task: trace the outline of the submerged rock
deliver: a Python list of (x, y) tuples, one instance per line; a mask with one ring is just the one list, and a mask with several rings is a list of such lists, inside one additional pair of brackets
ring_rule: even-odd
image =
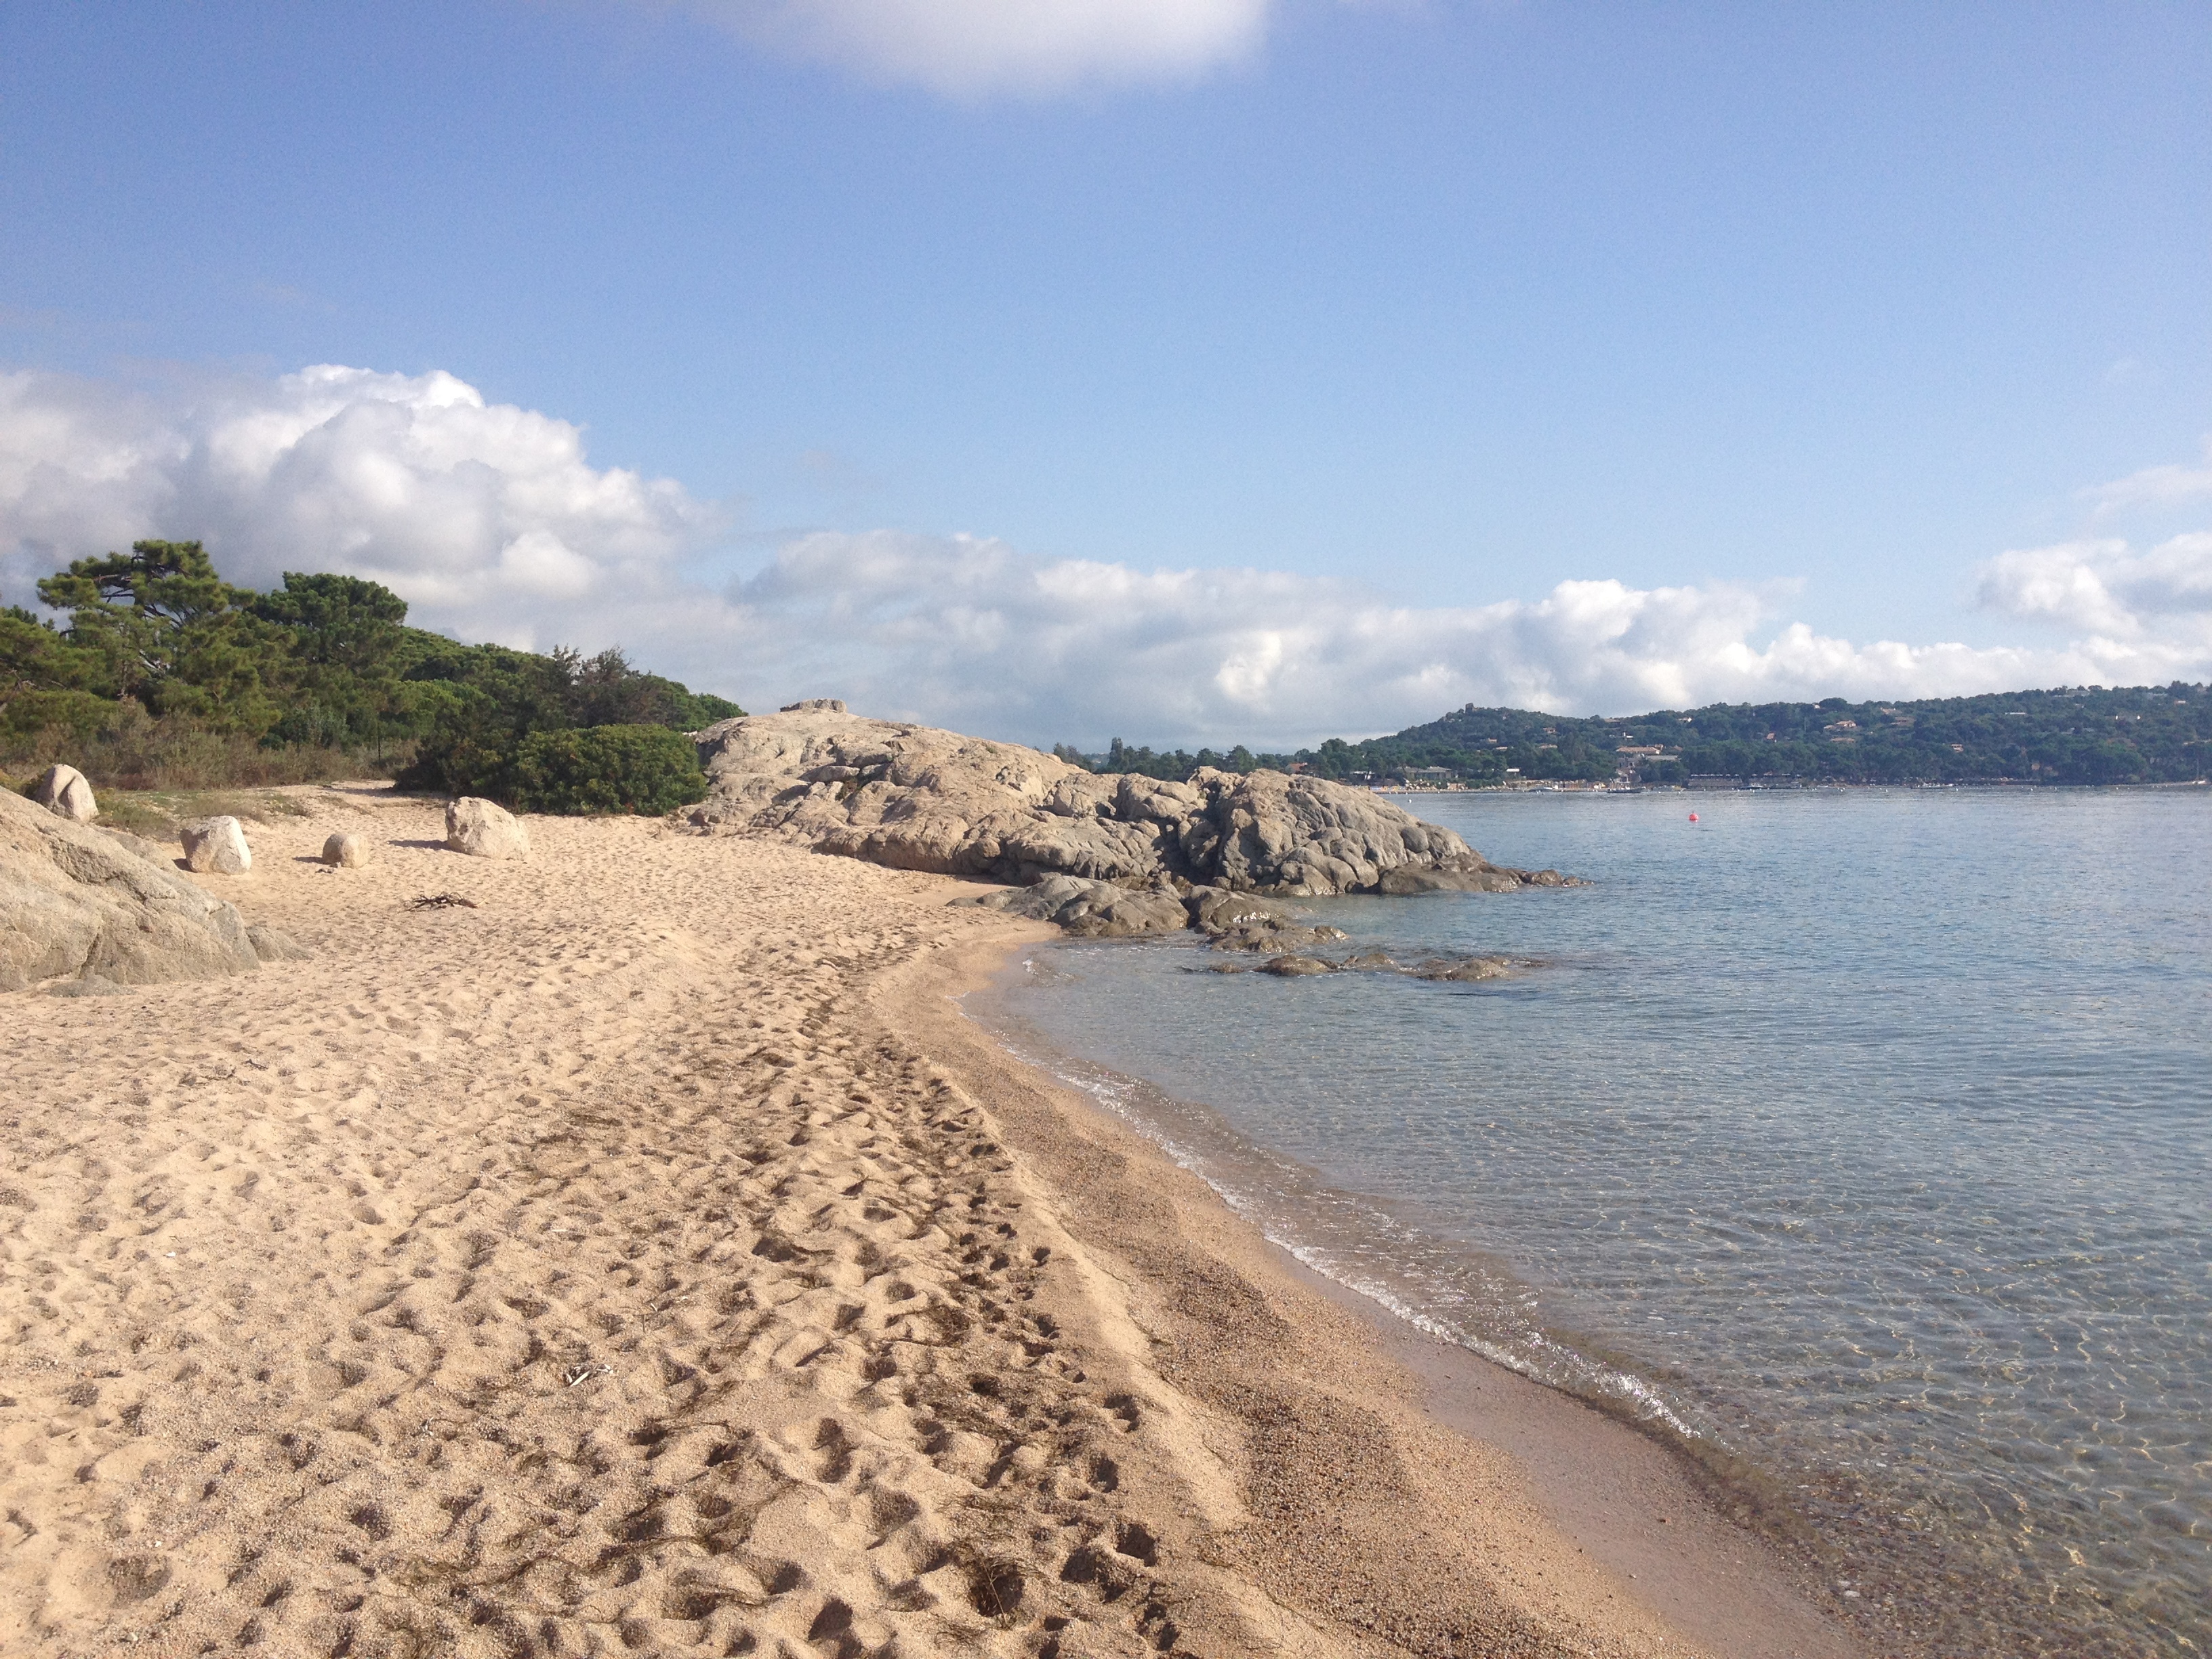
[(955, 902), (1050, 922), (1079, 937), (1143, 937), (1178, 932), (1186, 927), (1187, 914), (1182, 898), (1170, 888), (1129, 890), (1110, 884), (1055, 874), (1030, 885)]
[(1503, 976), (1510, 972), (1511, 965), (1505, 958), (1479, 957), (1460, 959), (1430, 959), (1405, 970), (1413, 977), (1424, 980), (1458, 982), (1472, 982)]
[(1394, 896), (1437, 892), (1504, 891), (1526, 886), (1558, 887), (1584, 884), (1577, 878), (1565, 876), (1554, 869), (1534, 872), (1502, 870), (1495, 867), (1478, 869), (1423, 869), (1401, 867), (1388, 872), (1378, 884), (1380, 892)]
[(1344, 959), (1339, 965), (1343, 969), (1369, 971), (1400, 971), (1400, 965), (1386, 953), (1371, 951), (1355, 954)]
[[(1483, 981), (1511, 975), (1516, 964), (1500, 957), (1430, 957), (1408, 967), (1378, 951), (1359, 952), (1334, 961), (1299, 951), (1285, 951), (1250, 970), (1280, 976), (1302, 976), (1329, 972), (1360, 972), (1380, 973), (1429, 981), (1462, 983)], [(1224, 964), (1212, 971), (1248, 971)]]
[(1270, 927), (1244, 927), (1224, 931), (1212, 937), (1212, 948), (1218, 951), (1275, 954), (1300, 952), (1316, 945), (1345, 940), (1349, 936), (1340, 929), (1325, 926), (1310, 927), (1293, 924)]

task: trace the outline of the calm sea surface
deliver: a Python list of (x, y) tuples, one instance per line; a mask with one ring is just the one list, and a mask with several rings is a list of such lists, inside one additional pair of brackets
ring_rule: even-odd
[(1422, 796), (1405, 803), (1503, 863), (1578, 873), (1591, 887), (1519, 894), (1310, 901), (1306, 907), (1368, 949), (1500, 952), (1532, 964), (1516, 979), (1459, 987), (1363, 973), (1294, 980), (1191, 972), (1213, 957), (1190, 943), (1062, 944), (1030, 952), (974, 1011), (1010, 1041), (1146, 1127), (1309, 1263), (1493, 1358), (1646, 1419), (1812, 1518), (1838, 1595), (1900, 1651), (2179, 1655), (2212, 1649), (2212, 793), (2201, 790)]

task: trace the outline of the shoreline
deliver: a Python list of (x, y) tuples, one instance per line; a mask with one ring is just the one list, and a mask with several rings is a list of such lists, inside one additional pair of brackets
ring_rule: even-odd
[[(297, 787), (298, 815), (252, 827), (253, 874), (192, 878), (313, 953), (256, 973), (79, 998), (11, 993), (0, 1045), (13, 1095), (0, 1143), (0, 1620), (40, 1659), (241, 1649), (356, 1658), (630, 1651), (956, 1652), (1039, 1659), (1162, 1654), (1638, 1656), (1856, 1653), (1728, 1522), (1717, 1532), (1637, 1432), (1462, 1354), (1430, 1354), (1324, 1291), (1157, 1148), (1003, 1052), (949, 1000), (1042, 927), (949, 904), (963, 884), (637, 819), (529, 819), (533, 857), (502, 864), (445, 852), (436, 805), (377, 791)], [(339, 828), (371, 838), (369, 866), (333, 872), (313, 855)], [(413, 908), (444, 890), (468, 907)]]
[[(1425, 1534), (1452, 1486), (1481, 1486), (1487, 1513), (1461, 1538), (1434, 1540), (1468, 1572), (1503, 1571), (1513, 1609), (1583, 1639), (1607, 1636), (1729, 1659), (1868, 1652), (1822, 1601), (1814, 1565), (1723, 1509), (1723, 1498), (1684, 1452), (1619, 1417), (1416, 1328), (1369, 1297), (1297, 1261), (1148, 1137), (1000, 1044), (959, 1006), (962, 996), (988, 985), (1010, 954), (1050, 936), (1035, 927), (958, 946), (932, 975), (918, 964), (895, 991), (894, 1022), (941, 1054), (1024, 1160), (1036, 1165), (1070, 1231), (1101, 1257), (1129, 1264), (1133, 1304), (1151, 1304), (1154, 1344), (1171, 1355), (1164, 1374), (1234, 1419), (1245, 1437), (1280, 1415), (1252, 1397), (1271, 1388), (1371, 1414), (1364, 1450), (1391, 1441), (1397, 1468), (1370, 1483), (1365, 1554), (1410, 1533)], [(1408, 1571), (1356, 1626), (1417, 1652), (1450, 1652), (1464, 1634), (1435, 1603), (1436, 1586)], [(1256, 1358), (1209, 1322), (1210, 1307), (1176, 1307), (1162, 1290), (1228, 1277), (1291, 1341)], [(1265, 1474), (1316, 1506), (1334, 1485), (1325, 1454)], [(1134, 1237), (1128, 1210), (1149, 1199), (1152, 1219), (1170, 1218), (1174, 1242)], [(1345, 1610), (1322, 1594), (1292, 1598), (1302, 1610), (1342, 1619)], [(1414, 1446), (1432, 1462), (1412, 1467)]]

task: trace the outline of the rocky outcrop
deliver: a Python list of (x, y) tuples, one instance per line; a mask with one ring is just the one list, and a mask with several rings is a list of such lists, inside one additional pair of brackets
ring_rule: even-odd
[(89, 822), (97, 817), (98, 808), (90, 784), (78, 770), (66, 765), (58, 764), (50, 768), (32, 787), (30, 799), (57, 815), (77, 822)]
[(1079, 937), (1144, 937), (1182, 931), (1189, 923), (1189, 914), (1183, 898), (1171, 887), (1133, 890), (1064, 875), (1053, 875), (1027, 887), (1009, 889), (959, 902), (1052, 923)]
[(526, 858), (531, 850), (527, 830), (514, 816), (495, 803), (478, 798), (462, 797), (448, 804), (446, 811), (447, 845), (450, 849), (474, 856), (499, 860)]
[(1131, 890), (1204, 887), (1291, 896), (1443, 888), (1500, 890), (1563, 878), (1494, 867), (1449, 830), (1421, 822), (1373, 793), (1311, 777), (1201, 770), (1187, 784), (1126, 775), (1097, 775), (1037, 750), (924, 726), (856, 717), (832, 700), (816, 700), (769, 715), (738, 717), (696, 734), (711, 793), (689, 817), (700, 828), (781, 839), (892, 866), (1027, 884), (1056, 874)]
[(0, 990), (18, 990), (52, 979), (127, 985), (210, 978), (257, 967), (259, 961), (235, 908), (199, 890), (170, 866), (133, 852), (127, 838), (66, 819), (7, 791), (0, 791)]
[(1252, 969), (1225, 962), (1186, 970), (1218, 974), (1261, 973), (1276, 976), (1304, 976), (1340, 972), (1368, 972), (1437, 982), (1472, 983), (1512, 975), (1516, 969), (1536, 965), (1495, 957), (1431, 957), (1413, 964), (1402, 964), (1382, 952), (1362, 952), (1334, 960), (1286, 948)]
[(1224, 888), (1195, 888), (1187, 902), (1193, 927), (1210, 936), (1213, 950), (1277, 955), (1303, 952), (1320, 945), (1344, 940), (1348, 935), (1334, 927), (1308, 925), (1282, 905)]
[(1471, 957), (1457, 958), (1431, 958), (1402, 970), (1416, 978), (1432, 981), (1473, 982), (1508, 975), (1512, 965), (1508, 959), (1492, 957)]
[(179, 827), (186, 867), (194, 872), (239, 875), (249, 872), (252, 859), (242, 823), (234, 816), (219, 816), (188, 821)]

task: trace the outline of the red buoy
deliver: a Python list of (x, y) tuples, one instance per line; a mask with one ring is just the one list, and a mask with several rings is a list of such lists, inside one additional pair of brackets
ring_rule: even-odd
[(1699, 822), (1699, 816), (1697, 812), (1693, 811), (1688, 815), (1688, 821), (1694, 823)]

